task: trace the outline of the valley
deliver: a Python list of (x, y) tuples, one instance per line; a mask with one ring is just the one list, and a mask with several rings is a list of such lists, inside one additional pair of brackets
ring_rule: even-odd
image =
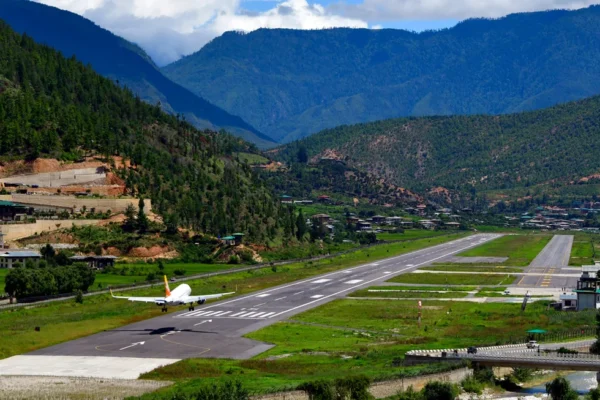
[[(486, 13), (474, 3), (438, 4), (413, 26), (438, 26), (414, 31), (398, 29), (396, 4), (384, 1), (368, 10), (369, 1), (200, 2), (7, 0), (0, 4), (0, 329), (0, 399), (255, 400), (453, 400), (541, 398), (567, 400), (600, 398), (600, 199), (600, 88), (597, 74), (599, 5), (564, 2), (562, 11), (541, 4), (486, 5)], [(428, 25), (453, 10), (458, 21)]]

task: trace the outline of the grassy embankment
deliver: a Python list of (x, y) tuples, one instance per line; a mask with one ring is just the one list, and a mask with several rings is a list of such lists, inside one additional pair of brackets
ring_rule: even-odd
[(600, 251), (600, 235), (583, 233), (576, 233), (574, 239), (569, 262), (569, 265), (573, 266), (590, 265), (594, 263), (594, 259)]
[(145, 374), (143, 378), (172, 380), (177, 382), (175, 386), (159, 392), (165, 393), (185, 390), (201, 383), (204, 378), (232, 377), (241, 380), (250, 390), (258, 392), (279, 390), (293, 387), (308, 380), (331, 379), (357, 374), (364, 374), (376, 380), (409, 375), (415, 371), (402, 366), (393, 367), (392, 361), (403, 356), (406, 351), (418, 348), (462, 348), (474, 345), (492, 345), (523, 337), (527, 329), (538, 328), (554, 331), (594, 325), (593, 317), (588, 314), (562, 313), (547, 309), (546, 304), (532, 303), (523, 314), (518, 304), (478, 304), (463, 302), (444, 302), (429, 300), (423, 302), (421, 326), (417, 321), (418, 308), (415, 301), (356, 300), (344, 298), (293, 317), (292, 321), (278, 323), (246, 336), (250, 338), (276, 344), (274, 348), (252, 360), (237, 361), (229, 360), (189, 359)]
[(530, 264), (538, 254), (548, 243), (553, 235), (543, 234), (529, 234), (527, 235), (508, 235), (486, 243), (484, 245), (471, 249), (458, 255), (462, 257), (509, 257), (502, 265), (516, 267), (524, 267)]
[[(5, 338), (0, 345), (0, 359), (92, 334), (104, 330), (111, 329), (141, 320), (161, 315), (160, 308), (150, 305), (112, 300), (106, 294), (85, 298), (84, 304), (76, 304), (71, 300), (45, 304), (32, 308), (20, 308), (9, 311), (0, 311), (0, 334)], [(408, 242), (392, 243), (361, 250), (329, 259), (316, 262), (297, 263), (284, 266), (230, 274), (204, 279), (188, 281), (194, 293), (212, 293), (237, 290), (237, 294), (243, 294), (376, 260), (398, 255), (443, 243), (464, 236), (463, 232), (455, 235), (416, 240)], [(133, 290), (129, 294), (140, 296), (161, 296), (163, 289), (160, 284), (152, 288)], [(35, 332), (35, 326), (41, 326), (41, 332)]]

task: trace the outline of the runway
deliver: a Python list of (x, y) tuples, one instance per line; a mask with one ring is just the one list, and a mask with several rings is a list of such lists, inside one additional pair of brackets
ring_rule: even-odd
[(574, 236), (570, 235), (554, 235), (550, 241), (525, 270), (524, 272), (533, 275), (524, 276), (517, 281), (517, 286), (529, 287), (556, 288), (571, 288), (576, 287), (577, 277), (569, 277), (563, 275), (573, 275), (575, 271), (567, 269), (570, 257)]
[[(170, 359), (174, 362), (181, 359), (197, 357), (247, 359), (270, 349), (273, 345), (247, 339), (242, 336), (302, 312), (342, 297), (361, 288), (381, 283), (394, 276), (413, 271), (422, 266), (442, 260), (501, 236), (497, 234), (478, 234), (421, 250), (379, 261), (295, 282), (197, 308), (193, 311), (184, 310), (36, 351), (20, 357), (39, 356), (41, 361), (31, 367), (27, 375), (46, 375), (40, 372), (50, 369), (54, 356), (99, 357), (108, 360), (114, 359), (110, 367), (118, 369), (118, 357), (158, 360)], [(0, 360), (0, 376), (11, 368), (11, 359)], [(93, 371), (77, 376), (96, 376)], [(18, 356), (13, 358), (13, 364), (19, 360)]]

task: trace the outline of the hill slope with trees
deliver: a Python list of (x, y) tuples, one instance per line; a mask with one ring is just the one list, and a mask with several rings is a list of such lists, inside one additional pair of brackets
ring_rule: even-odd
[(600, 94), (600, 38), (597, 28), (600, 24), (600, 6), (574, 11), (553, 11), (510, 15), (497, 20), (475, 19), (462, 22), (453, 28), (439, 31), (416, 33), (399, 30), (336, 29), (304, 31), (294, 30), (260, 30), (249, 33), (229, 32), (214, 40), (199, 51), (162, 69), (170, 78), (230, 112), (235, 112), (259, 130), (282, 142), (288, 142), (336, 126), (405, 116), (499, 114), (538, 109)]
[(389, 182), (414, 190), (424, 190), (439, 186), (464, 192), (469, 191), (509, 190), (542, 185), (553, 187), (588, 184), (599, 180), (600, 166), (600, 96), (540, 110), (499, 116), (467, 116), (402, 118), (330, 129), (272, 151), (272, 155), (287, 162), (297, 162), (300, 156), (313, 162), (323, 159), (333, 159), (345, 162), (348, 166), (361, 169), (385, 179)]
[(103, 29), (81, 16), (28, 0), (3, 0), (0, 9), (0, 17), (19, 33), (26, 33), (38, 42), (46, 44), (60, 51), (67, 57), (75, 56), (85, 64), (91, 64), (98, 73), (128, 87), (143, 100), (153, 105), (159, 103), (166, 112), (183, 114), (192, 124), (201, 129), (225, 129), (236, 135), (261, 146), (269, 146), (273, 144), (273, 140), (258, 131), (240, 118), (227, 112), (196, 95), (165, 77), (143, 50), (137, 46)]
[(0, 21), (0, 139), (0, 159), (34, 159), (41, 155), (66, 160), (75, 160), (92, 151), (110, 161), (113, 156), (121, 156), (131, 160), (132, 167), (119, 172), (133, 195), (153, 199), (154, 208), (164, 217), (167, 227), (172, 231), (181, 226), (216, 235), (239, 231), (246, 232), (252, 241), (274, 236), (279, 225), (279, 206), (269, 191), (257, 178), (246, 163), (238, 160), (234, 153), (241, 151), (257, 151), (253, 146), (227, 134), (198, 130), (177, 116), (167, 114), (157, 106), (152, 106), (73, 58), (67, 59), (54, 49), (36, 43), (29, 36), (16, 33), (7, 25)]

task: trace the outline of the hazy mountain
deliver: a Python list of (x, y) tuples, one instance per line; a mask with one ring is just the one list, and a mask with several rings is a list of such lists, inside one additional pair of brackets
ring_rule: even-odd
[(510, 15), (497, 20), (477, 19), (464, 21), (453, 28), (433, 32), (415, 33), (399, 30), (334, 29), (311, 31), (283, 30), (260, 30), (246, 34), (230, 32), (214, 40), (200, 51), (162, 69), (170, 78), (228, 111), (235, 112), (258, 129), (276, 139), (290, 141), (333, 126), (405, 116), (506, 113), (537, 109), (594, 95), (600, 92), (600, 6), (574, 11), (553, 11)]
[(67, 57), (74, 55), (85, 64), (89, 63), (99, 73), (129, 87), (144, 100), (152, 104), (159, 102), (166, 111), (183, 114), (192, 123), (200, 128), (217, 129), (222, 128), (262, 146), (272, 145), (272, 140), (238, 117), (227, 112), (196, 95), (165, 77), (143, 50), (137, 46), (99, 27), (92, 22), (78, 15), (27, 0), (1, 0), (0, 5), (0, 18), (7, 22), (12, 28), (21, 33), (25, 32), (37, 41), (48, 45), (60, 51)]
[(499, 116), (465, 116), (402, 118), (334, 128), (319, 133), (272, 151), (280, 159), (291, 162), (297, 160), (301, 150), (315, 163), (323, 158), (341, 160), (350, 167), (361, 169), (392, 183), (414, 190), (423, 190), (438, 186), (467, 192), (473, 189), (477, 191), (495, 191), (499, 193), (521, 193), (522, 197), (551, 189), (560, 189), (566, 200), (566, 193), (591, 196), (598, 193), (600, 180), (600, 96), (539, 110)]

